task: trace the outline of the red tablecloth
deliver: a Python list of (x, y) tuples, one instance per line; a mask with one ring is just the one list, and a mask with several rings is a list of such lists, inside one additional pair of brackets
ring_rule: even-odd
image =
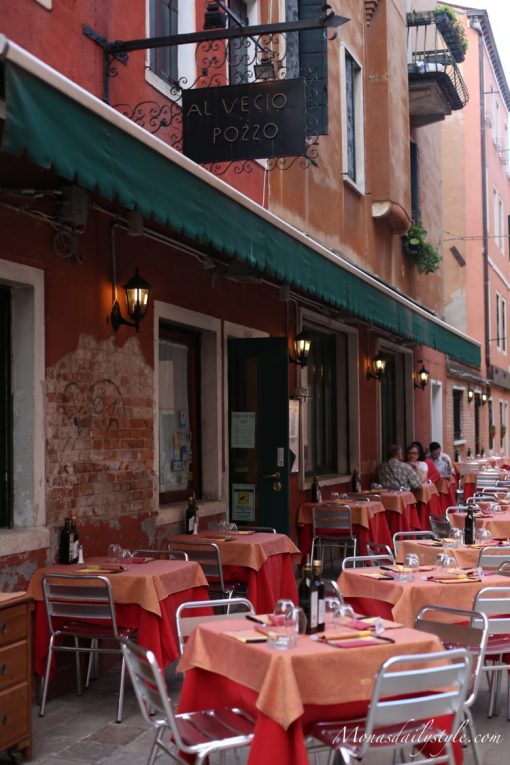
[(226, 582), (233, 582), (237, 581), (247, 584), (248, 598), (254, 606), (257, 613), (271, 613), (278, 598), (288, 598), (297, 604), (298, 596), (291, 555), (286, 553), (269, 556), (258, 571), (242, 566), (227, 565), (223, 567)]
[[(358, 541), (357, 555), (367, 555), (367, 550), (366, 545), (367, 541), (372, 541), (387, 545), (392, 547), (392, 537), (389, 527), (386, 513), (380, 513), (372, 517), (369, 522), (369, 530), (359, 524), (353, 524), (353, 531)], [(312, 535), (312, 524), (298, 524), (298, 545), (305, 558), (311, 551)]]

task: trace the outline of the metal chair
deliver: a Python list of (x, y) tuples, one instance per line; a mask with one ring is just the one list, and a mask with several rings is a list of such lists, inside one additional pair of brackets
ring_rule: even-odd
[(182, 551), (172, 550), (168, 548), (156, 549), (138, 549), (133, 552), (133, 557), (152, 557), (157, 559), (170, 560), (189, 560), (188, 554)]
[(510, 561), (510, 546), (500, 546), (496, 547), (492, 546), (483, 547), (480, 551), (477, 566), (482, 568), (491, 570), (498, 569), (501, 565)]
[[(136, 629), (118, 628), (110, 583), (107, 577), (99, 575), (61, 574), (52, 574), (43, 576), (42, 583), (43, 597), (47, 615), (50, 637), (39, 715), (44, 717), (52, 660), (54, 652), (75, 653), (78, 695), (82, 695), (80, 653), (89, 654), (89, 661), (85, 687), (88, 687), (94, 658), (99, 654), (121, 654), (120, 638), (134, 638)], [(125, 680), (125, 663), (122, 659), (120, 678), (120, 687), (116, 721), (121, 723)], [(73, 646), (60, 643), (61, 639), (72, 638)], [(89, 641), (87, 645), (80, 644), (80, 640)]]
[(325, 597), (336, 597), (340, 602), (342, 606), (344, 604), (344, 600), (340, 590), (336, 581), (332, 579), (323, 579), (325, 587)]
[[(472, 657), (472, 672), (470, 688), (464, 703), (464, 719), (466, 723), (474, 759), (476, 765), (482, 765), (476, 739), (476, 730), (471, 709), (477, 697), (488, 639), (489, 629), (487, 616), (480, 612), (431, 605), (423, 607), (416, 616), (414, 628), (423, 631), (437, 635), (447, 649), (462, 647), (467, 649)], [(443, 621), (444, 617), (448, 619), (455, 618), (455, 624)]]
[(316, 549), (322, 562), (324, 562), (324, 551), (329, 549), (331, 565), (333, 561), (332, 551), (337, 549), (342, 551), (343, 558), (350, 549), (355, 556), (357, 547), (357, 540), (353, 533), (352, 524), (351, 509), (347, 506), (333, 504), (312, 507), (312, 533), (313, 537), (311, 551), (312, 560), (317, 557)]
[(367, 553), (370, 555), (381, 555), (390, 556), (394, 561), (394, 555), (391, 549), (388, 545), (382, 543), (378, 543), (373, 541), (367, 541), (366, 545)]
[(438, 539), (444, 537), (448, 537), (452, 528), (451, 523), (447, 515), (435, 514), (429, 514), (429, 521), (431, 529), (434, 535)]
[(403, 541), (414, 541), (422, 539), (430, 539), (434, 540), (436, 535), (431, 531), (397, 531), (393, 536), (393, 545), (395, 556), (399, 560), (399, 552), (397, 548), (398, 542)]
[(178, 551), (184, 552), (188, 555), (188, 559), (199, 563), (208, 582), (209, 595), (212, 597), (232, 598), (236, 590), (244, 590), (246, 586), (240, 583), (234, 582), (225, 582), (220, 549), (216, 543), (198, 539), (197, 541), (191, 540), (174, 544), (170, 543), (168, 547), (171, 555)]
[(395, 562), (393, 555), (389, 555), (351, 556), (344, 558), (342, 565), (342, 571), (350, 568), (365, 567), (393, 566)]
[[(164, 752), (174, 761), (181, 762), (191, 761), (197, 765), (203, 763), (211, 754), (234, 750), (251, 745), (254, 735), (254, 720), (248, 713), (238, 707), (206, 710), (180, 714), (176, 714), (160, 669), (152, 652), (143, 649), (129, 641), (122, 641), (122, 651), (133, 685), (140, 710), (146, 722), (156, 730), (156, 735), (148, 756), (147, 765), (152, 765), (159, 753)], [(187, 755), (186, 761), (182, 758)]]
[[(227, 601), (223, 599), (200, 601), (192, 601), (183, 603), (177, 608), (176, 615), (176, 624), (180, 655), (182, 655), (185, 644), (191, 633), (198, 624), (205, 622), (238, 618), (240, 613), (248, 613), (254, 616), (255, 612), (253, 605), (248, 599), (242, 598), (232, 598)], [(202, 615), (186, 615), (190, 612), (196, 611), (199, 609), (215, 610), (214, 613), (210, 613)], [(224, 611), (219, 614), (218, 611)]]
[[(392, 657), (384, 662), (376, 676), (367, 716), (362, 720), (315, 723), (310, 732), (312, 736), (338, 754), (341, 762), (350, 763), (354, 759), (360, 761), (368, 751), (394, 751), (394, 761), (406, 765), (431, 765), (448, 763), (454, 765), (454, 755), (450, 733), (456, 731), (462, 718), (471, 675), (471, 657), (465, 648), (428, 654), (418, 654)], [(441, 751), (437, 755), (408, 752), (408, 741), (420, 741), (420, 737), (425, 731), (442, 742)], [(404, 730), (405, 734), (399, 742), (398, 730)], [(439, 723), (445, 716), (449, 720), (446, 726)]]
[(488, 717), (499, 714), (498, 703), (501, 685), (501, 677), (504, 672), (507, 676), (507, 717), (510, 721), (510, 680), (508, 676), (510, 669), (510, 665), (504, 661), (506, 655), (510, 654), (510, 587), (487, 587), (480, 590), (475, 597), (473, 610), (485, 614), (488, 618), (488, 625), (489, 637), (485, 655), (485, 661), (482, 669), (489, 674), (490, 695)]

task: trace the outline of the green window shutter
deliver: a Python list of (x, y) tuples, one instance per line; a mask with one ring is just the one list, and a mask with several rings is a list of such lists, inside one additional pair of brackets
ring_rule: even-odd
[[(307, 135), (324, 134), (328, 133), (328, 76), (327, 53), (327, 40), (323, 30), (302, 31), (299, 35), (299, 54), (300, 76), (305, 77), (307, 81)], [(324, 12), (324, 0), (298, 0), (299, 6), (299, 19), (319, 18)]]

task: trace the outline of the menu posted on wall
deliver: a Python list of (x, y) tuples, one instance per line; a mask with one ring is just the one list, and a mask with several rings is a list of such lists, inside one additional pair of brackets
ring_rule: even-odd
[(231, 516), (234, 521), (246, 521), (251, 522), (255, 520), (255, 485), (251, 484), (232, 484), (232, 511)]
[(231, 417), (231, 423), (230, 442), (231, 448), (238, 448), (251, 449), (255, 448), (255, 438), (256, 416), (256, 412), (232, 412)]

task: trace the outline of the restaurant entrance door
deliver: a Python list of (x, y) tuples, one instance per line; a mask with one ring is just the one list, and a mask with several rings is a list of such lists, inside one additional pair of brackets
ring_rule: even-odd
[(272, 526), (282, 533), (289, 533), (289, 417), (288, 374), (289, 358), (287, 337), (270, 338), (232, 339), (228, 340), (228, 386), (229, 416), (228, 421), (230, 519), (240, 525)]

